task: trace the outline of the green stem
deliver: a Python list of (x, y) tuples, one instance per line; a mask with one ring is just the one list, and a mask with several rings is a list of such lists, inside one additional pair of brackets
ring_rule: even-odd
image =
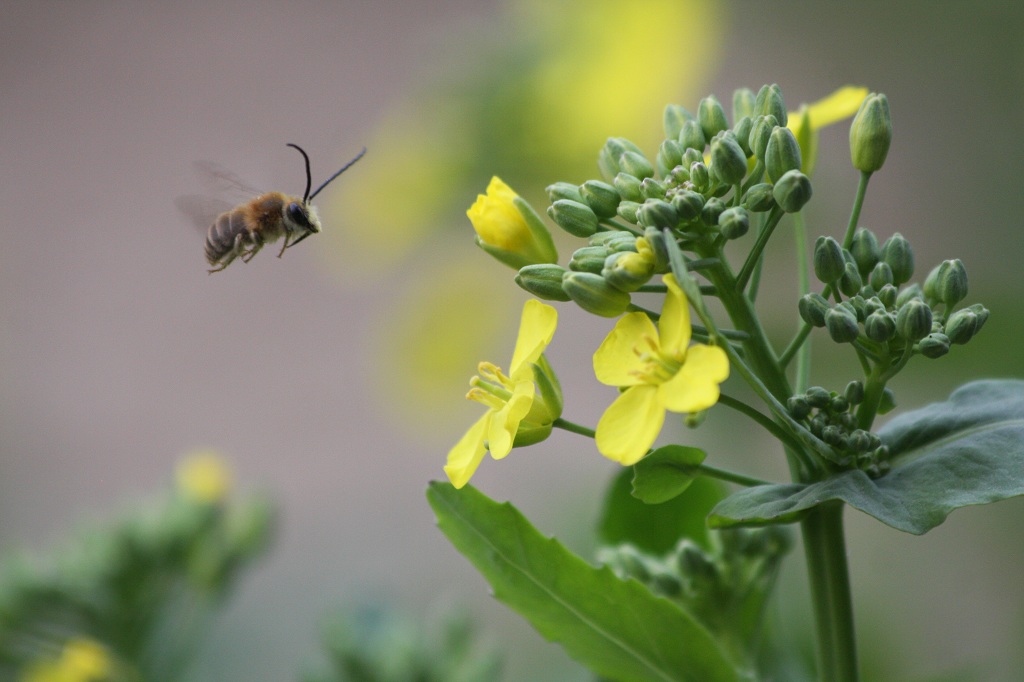
[(801, 522), (801, 527), (817, 630), (818, 679), (830, 682), (856, 682), (859, 678), (850, 583), (847, 562), (843, 523), (844, 505), (840, 502), (828, 502), (811, 509)]
[(721, 392), (719, 399), (720, 403), (737, 411), (750, 418), (765, 429), (781, 442), (790, 447), (799, 447), (799, 444), (781, 427), (775, 422), (765, 415), (753, 407), (741, 401)]
[(557, 418), (552, 424), (553, 427), (560, 428), (567, 431), (591, 438), (595, 438), (595, 432), (594, 430), (584, 426), (576, 424), (562, 418)]
[(759, 232), (758, 237), (736, 279), (736, 286), (739, 291), (743, 291), (756, 265), (760, 260), (767, 243), (785, 213), (776, 205), (772, 210), (765, 224)]
[[(810, 292), (810, 284), (809, 265), (807, 255), (807, 231), (803, 213), (801, 212), (794, 215), (794, 230), (795, 250), (797, 257), (798, 289), (801, 297)], [(809, 384), (811, 357), (811, 343), (801, 343), (797, 351), (797, 360), (795, 382), (795, 389), (798, 394), (805, 391)]]
[(843, 248), (848, 249), (851, 247), (853, 239), (865, 197), (867, 188), (871, 173), (867, 172), (862, 172), (859, 180), (858, 187), (846, 232), (842, 244)]
[(747, 487), (754, 487), (758, 486), (771, 485), (771, 482), (747, 476), (737, 473), (702, 464), (693, 468), (701, 475), (713, 478)]

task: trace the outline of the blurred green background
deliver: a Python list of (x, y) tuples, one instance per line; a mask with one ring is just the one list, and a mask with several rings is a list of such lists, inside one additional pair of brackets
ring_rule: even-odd
[[(222, 451), (245, 484), (267, 490), (283, 508), (277, 543), (218, 619), (190, 680), (292, 679), (317, 653), (317, 628), (332, 607), (377, 594), (421, 614), (453, 601), (468, 604), (482, 634), (506, 651), (506, 680), (584, 680), (587, 675), (487, 595), (487, 586), (438, 533), (422, 496), (426, 481), (441, 476), (445, 452), (478, 412), (461, 397), (478, 359), (506, 359), (522, 295), (506, 270), (474, 247), (465, 209), (496, 173), (542, 210), (544, 185), (597, 177), (596, 154), (607, 135), (625, 136), (654, 153), (664, 104), (674, 101), (691, 109), (710, 91), (727, 103), (735, 87), (780, 83), (791, 110), (850, 82), (888, 94), (896, 133), (886, 166), (872, 181), (861, 221), (883, 238), (898, 230), (915, 246), (919, 279), (944, 258), (961, 257), (971, 277), (970, 301), (984, 302), (993, 313), (981, 337), (938, 362), (916, 360), (894, 385), (902, 407), (940, 399), (970, 377), (1024, 375), (1018, 183), (1024, 161), (1024, 10), (1018, 4), (945, 2), (782, 3), (439, 0), (433, 3), (223, 2), (174, 4), (7, 2), (0, 25), (0, 198), (4, 235), (0, 265), (0, 549), (48, 550), (89, 520), (106, 518), (166, 484), (178, 455), (200, 445)], [(901, 534), (852, 511), (847, 515), (852, 576), (865, 665), (883, 670), (879, 679), (914, 679), (965, 668), (971, 679), (1020, 680), (1024, 587), (1020, 579), (1022, 501), (961, 511), (922, 539)], [(325, 232), (279, 261), (268, 254), (207, 277), (200, 236), (174, 208), (173, 197), (200, 192), (190, 165), (197, 159), (217, 160), (256, 187), (300, 192), (301, 162), (285, 142), (300, 143), (312, 156), (314, 180), (323, 179), (365, 145), (369, 155), (318, 199)], [(593, 547), (591, 527), (611, 466), (582, 439), (556, 433), (548, 442), (483, 465), (473, 482), (495, 499), (512, 499), (537, 525), (586, 555)], [(592, 426), (612, 396), (593, 387), (589, 356), (610, 325), (566, 306), (550, 357), (566, 388), (566, 417)], [(855, 186), (843, 124), (823, 133), (808, 222), (810, 234), (842, 234)], [(785, 475), (772, 447), (713, 411), (704, 428), (686, 435), (717, 463), (768, 478)], [(762, 300), (779, 339), (787, 339), (796, 312), (790, 243), (783, 229), (770, 250)], [(788, 613), (805, 609), (799, 554), (788, 560), (781, 599)], [(827, 344), (817, 339), (814, 383), (841, 387), (855, 363), (820, 361)]]

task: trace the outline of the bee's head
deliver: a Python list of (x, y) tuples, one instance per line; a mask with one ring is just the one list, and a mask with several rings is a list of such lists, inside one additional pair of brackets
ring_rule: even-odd
[(304, 233), (318, 233), (322, 230), (316, 210), (312, 205), (307, 204), (296, 201), (292, 201), (285, 206), (283, 214), (286, 228), (289, 232), (301, 234)]

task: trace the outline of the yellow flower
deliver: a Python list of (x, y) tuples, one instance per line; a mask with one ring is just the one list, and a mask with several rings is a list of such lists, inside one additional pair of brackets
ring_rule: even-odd
[(788, 114), (788, 126), (800, 144), (803, 163), (802, 171), (807, 175), (812, 175), (815, 166), (817, 149), (818, 130), (851, 117), (857, 112), (862, 102), (869, 93), (867, 88), (848, 85), (840, 88), (828, 96), (809, 105), (803, 104), (798, 112)]
[(561, 396), (557, 381), (542, 353), (552, 338), (557, 324), (557, 310), (536, 300), (528, 300), (524, 306), (518, 335), (508, 375), (491, 363), (482, 361), (477, 370), (481, 373), (471, 380), (471, 389), (466, 397), (487, 406), (487, 411), (449, 452), (444, 470), (455, 488), (462, 488), (470, 479), (488, 450), (494, 459), (505, 458), (513, 447), (540, 442), (550, 434), (553, 422), (561, 415)]
[(632, 465), (644, 456), (657, 438), (664, 422), (666, 410), (683, 413), (705, 410), (715, 404), (719, 397), (719, 384), (729, 376), (728, 358), (721, 348), (700, 344), (689, 347), (691, 332), (687, 300), (672, 274), (663, 277), (668, 291), (657, 329), (645, 313), (629, 313), (621, 318), (593, 356), (596, 378), (603, 384), (625, 388), (600, 419), (596, 431), (596, 446), (603, 455), (624, 465)]
[(225, 462), (215, 451), (202, 451), (193, 453), (180, 460), (176, 468), (177, 488), (182, 494), (190, 499), (203, 504), (215, 504), (224, 500), (231, 488), (231, 473)]
[(478, 195), (476, 202), (466, 211), (477, 234), (476, 242), (482, 248), (500, 261), (516, 269), (532, 264), (557, 262), (557, 253), (549, 232), (543, 222), (527, 202), (522, 199), (496, 175), (491, 180), (485, 195)]
[(38, 661), (27, 668), (20, 676), (21, 682), (105, 682), (112, 679), (114, 664), (106, 648), (94, 640), (83, 638), (73, 638), (66, 643), (57, 660)]

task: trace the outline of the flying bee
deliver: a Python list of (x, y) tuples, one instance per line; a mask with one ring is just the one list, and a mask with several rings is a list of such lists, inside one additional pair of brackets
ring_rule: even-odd
[[(302, 154), (305, 164), (307, 184), (302, 199), (279, 192), (263, 193), (248, 202), (220, 212), (210, 225), (208, 221), (211, 212), (191, 203), (189, 196), (178, 200), (179, 207), (205, 229), (208, 224), (205, 246), (205, 255), (210, 266), (209, 273), (222, 271), (237, 258), (247, 263), (266, 245), (284, 237), (284, 242), (278, 254), (279, 259), (285, 250), (295, 245), (312, 234), (321, 232), (322, 228), (315, 208), (309, 202), (335, 179), (360, 159), (366, 152), (365, 148), (311, 193), (311, 174), (309, 157), (300, 146), (287, 143)], [(215, 175), (233, 185), (248, 189), (227, 173), (213, 171)]]

